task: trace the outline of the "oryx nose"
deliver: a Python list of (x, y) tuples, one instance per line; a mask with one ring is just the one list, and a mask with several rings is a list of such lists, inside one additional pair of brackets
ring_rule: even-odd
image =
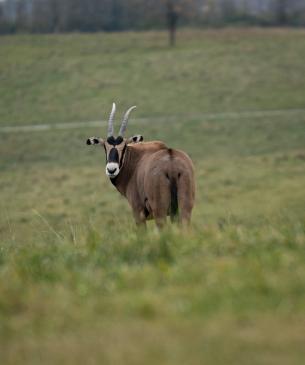
[(111, 168), (107, 167), (107, 170), (109, 174), (114, 174), (116, 172), (117, 168), (115, 167), (116, 168)]

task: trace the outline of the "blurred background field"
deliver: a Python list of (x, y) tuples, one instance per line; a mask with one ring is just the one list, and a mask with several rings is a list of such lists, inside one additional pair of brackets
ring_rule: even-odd
[[(2, 364), (237, 364), (303, 364), (305, 360), (304, 334), (305, 318), (305, 192), (305, 31), (288, 29), (229, 29), (218, 30), (184, 30), (179, 33), (176, 47), (168, 48), (166, 35), (163, 31), (85, 34), (4, 36), (0, 38), (0, 238), (0, 351)], [(117, 120), (131, 104), (139, 106), (130, 121), (129, 134), (141, 133), (147, 141), (159, 139), (190, 154), (196, 167), (197, 195), (191, 232), (184, 233), (174, 226), (158, 234), (151, 223), (147, 232), (136, 232), (127, 202), (120, 197), (104, 175), (104, 151), (98, 148), (88, 148), (85, 144), (86, 138), (93, 135), (105, 136), (106, 125), (46, 131), (7, 132), (4, 127), (93, 121), (107, 118), (113, 100), (118, 103)]]
[(134, 32), (85, 34), (5, 36), (1, 37), (1, 58), (0, 121), (2, 125), (13, 124), (27, 124), (94, 120), (105, 119), (113, 100), (117, 100), (122, 111), (131, 104), (138, 104), (137, 117), (174, 116), (207, 113), (211, 112), (242, 111), (304, 108), (304, 77), (305, 31), (276, 29), (269, 30), (256, 29), (227, 29), (222, 31), (212, 30), (205, 31), (195, 30), (186, 30), (180, 33), (176, 48), (168, 48), (166, 34), (162, 32), (138, 33)]

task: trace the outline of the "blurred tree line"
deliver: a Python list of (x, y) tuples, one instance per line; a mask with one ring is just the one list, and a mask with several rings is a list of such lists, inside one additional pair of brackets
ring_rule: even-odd
[(167, 27), (170, 31), (171, 42), (174, 43), (177, 23), (190, 26), (220, 26), (228, 24), (261, 25), (282, 25), (301, 26), (305, 25), (305, 0), (0, 0), (0, 33), (29, 32), (43, 32), (47, 33), (77, 31), (91, 32), (100, 31), (113, 31), (155, 29)]

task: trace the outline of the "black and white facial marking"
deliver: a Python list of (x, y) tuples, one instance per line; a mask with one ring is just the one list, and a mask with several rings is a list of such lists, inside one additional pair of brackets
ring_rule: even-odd
[(143, 141), (144, 139), (142, 135), (136, 135), (134, 136), (129, 139), (129, 143), (138, 143)]
[(89, 139), (88, 137), (86, 144), (89, 145), (99, 145), (97, 144), (103, 145), (104, 143), (104, 142), (101, 138), (95, 137), (90, 137)]
[(129, 144), (133, 144), (138, 143), (143, 141), (143, 135), (135, 135), (128, 139), (127, 140), (120, 136), (116, 138), (116, 137), (112, 136), (108, 137), (106, 141), (98, 137), (92, 137), (86, 140), (87, 145), (100, 145), (104, 147), (106, 155), (106, 175), (111, 178), (115, 178), (119, 173), (124, 161), (124, 158), (128, 143)]
[(104, 145), (106, 154), (106, 175), (112, 178), (116, 177), (119, 173), (122, 166), (127, 145), (125, 140), (120, 136), (116, 138), (112, 136), (107, 138), (107, 140)]
[(92, 137), (87, 140), (87, 145), (101, 145), (104, 147), (106, 155), (106, 175), (111, 178), (115, 178), (119, 173), (124, 161), (124, 155), (127, 148), (127, 144), (132, 143), (137, 143), (143, 141), (143, 136), (137, 135), (132, 137), (127, 140), (123, 138), (125, 134), (127, 126), (130, 113), (137, 107), (135, 106), (130, 107), (124, 115), (119, 132), (119, 135), (116, 139), (114, 136), (114, 118), (116, 110), (116, 105), (117, 104), (113, 103), (111, 112), (109, 117), (107, 135), (108, 136), (106, 141), (100, 138)]

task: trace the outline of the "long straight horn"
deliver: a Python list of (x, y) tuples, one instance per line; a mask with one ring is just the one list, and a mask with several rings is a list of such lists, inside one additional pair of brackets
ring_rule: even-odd
[(131, 111), (135, 109), (136, 107), (137, 106), (132, 106), (132, 107), (128, 109), (124, 116), (119, 133), (119, 136), (123, 137), (127, 127), (129, 115), (130, 115)]
[(112, 108), (112, 110), (110, 114), (108, 125), (108, 135), (107, 133), (108, 137), (109, 137), (113, 136), (114, 132), (113, 121), (114, 123), (114, 117), (116, 110), (116, 105), (117, 104), (113, 103)]

